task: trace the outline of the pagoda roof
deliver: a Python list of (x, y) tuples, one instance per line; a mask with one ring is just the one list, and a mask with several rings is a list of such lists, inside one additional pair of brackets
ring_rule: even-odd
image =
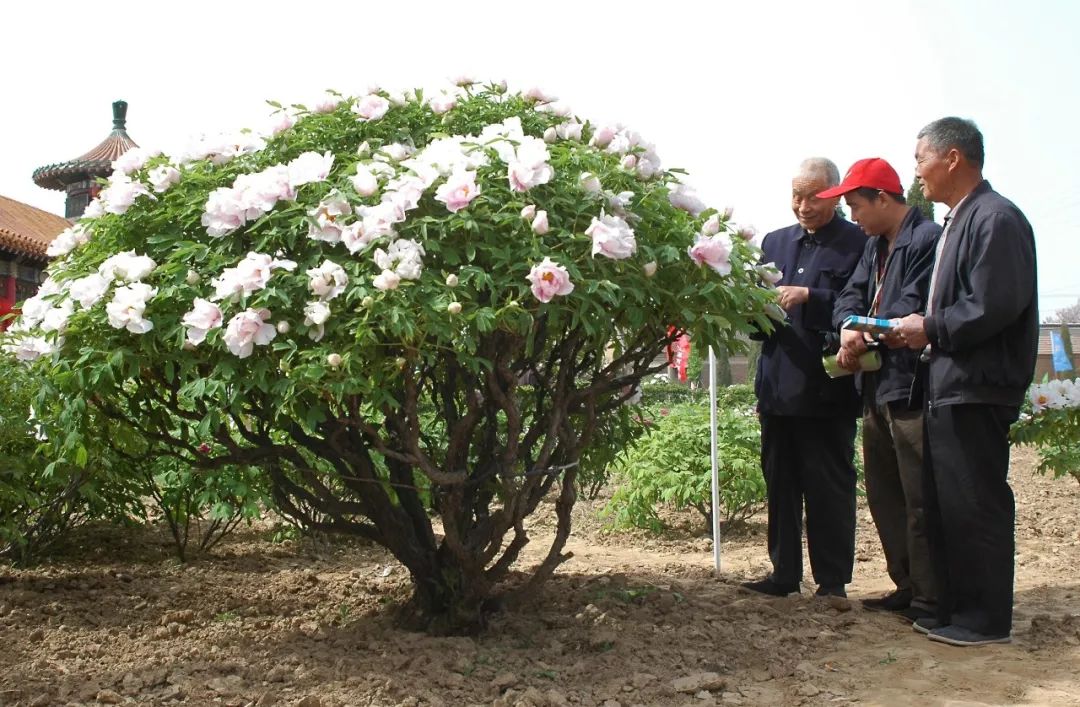
[(63, 231), (71, 226), (71, 222), (57, 215), (0, 195), (0, 250), (42, 261), (47, 260), (46, 251), (50, 243)]
[(126, 132), (126, 121), (127, 103), (121, 100), (113, 102), (113, 129), (105, 139), (92, 149), (75, 159), (65, 162), (46, 165), (35, 170), (32, 176), (35, 183), (42, 188), (64, 191), (68, 184), (109, 175), (112, 171), (111, 163), (131, 148), (138, 146)]

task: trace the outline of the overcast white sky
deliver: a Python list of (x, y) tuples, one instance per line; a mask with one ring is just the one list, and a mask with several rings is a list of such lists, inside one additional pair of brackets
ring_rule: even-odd
[(767, 231), (794, 222), (788, 205), (791, 173), (802, 158), (820, 154), (836, 161), (842, 173), (856, 159), (877, 155), (891, 161), (907, 187), (913, 178), (915, 133), (927, 122), (947, 114), (973, 118), (985, 133), (988, 177), (996, 189), (1017, 203), (1034, 225), (1039, 253), (1041, 309), (1044, 315), (1080, 299), (1080, 249), (1073, 243), (1080, 233), (1080, 44), (1073, 35), (1080, 24), (1080, 3), (1063, 0), (933, 2), (929, 0), (711, 3), (566, 1), (437, 3), (225, 2), (152, 3), (115, 0), (108, 2), (9, 2), (0, 7), (0, 25), (4, 26), (3, 121), (0, 136), (0, 194), (63, 214), (63, 195), (34, 186), (29, 175), (39, 166), (75, 158), (104, 138), (111, 126), (111, 101), (128, 100), (128, 131), (140, 145), (175, 151), (189, 135), (257, 125), (268, 112), (264, 99), (304, 103), (328, 88), (355, 94), (374, 81), (388, 88), (435, 85), (457, 72), (508, 80), (514, 89), (536, 84), (567, 102), (581, 118), (597, 122), (622, 121), (656, 144), (665, 167), (683, 167), (708, 204), (735, 207), (736, 220)]

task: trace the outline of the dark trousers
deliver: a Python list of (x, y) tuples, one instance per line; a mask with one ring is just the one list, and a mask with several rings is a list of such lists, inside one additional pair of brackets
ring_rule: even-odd
[(805, 499), (808, 552), (814, 579), (821, 586), (845, 585), (851, 581), (853, 568), (856, 498), (856, 473), (853, 463), (856, 422), (854, 418), (818, 418), (761, 414), (762, 467), (768, 494), (768, 547), (773, 566), (773, 581), (792, 585), (802, 580), (802, 531), (803, 503)]
[(925, 493), (931, 556), (939, 589), (938, 618), (942, 623), (958, 625), (983, 634), (1002, 635), (1011, 633), (1015, 547), (1014, 534), (1015, 511), (1013, 494), (1007, 480), (1009, 461), (1008, 429), (1019, 413), (1014, 407), (974, 404), (929, 407), (925, 413)]
[[(936, 607), (937, 592), (933, 568), (929, 553), (923, 485), (923, 413), (921, 409), (909, 410), (905, 402), (880, 405), (868, 401), (863, 418), (863, 448), (865, 483), (867, 500), (886, 559), (888, 573), (898, 590), (911, 592), (913, 606), (932, 612)], [(869, 401), (873, 400), (872, 386), (870, 390)]]

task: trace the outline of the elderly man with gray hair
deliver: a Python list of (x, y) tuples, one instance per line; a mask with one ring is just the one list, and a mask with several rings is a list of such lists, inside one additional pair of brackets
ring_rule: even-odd
[(841, 217), (836, 210), (838, 198), (820, 199), (817, 194), (841, 182), (835, 163), (823, 158), (805, 159), (792, 181), (792, 207), (798, 223), (767, 234), (762, 243), (763, 261), (773, 261), (783, 274), (778, 286), (779, 301), (788, 321), (763, 339), (755, 383), (761, 426), (761, 459), (768, 497), (768, 548), (773, 570), (767, 578), (742, 584), (745, 588), (774, 597), (799, 592), (802, 575), (802, 520), (805, 501), (808, 551), (818, 596), (846, 596), (845, 585), (851, 581), (854, 557), (856, 471), (853, 464), (856, 421), (862, 407), (851, 377), (829, 378), (822, 364), (822, 355), (833, 336), (832, 315), (835, 300), (859, 261), (866, 239), (860, 228)]
[(1034, 373), (1038, 334), (1035, 241), (1031, 224), (1014, 204), (993, 190), (983, 177), (984, 137), (973, 122), (950, 116), (928, 124), (916, 137), (916, 176), (926, 197), (950, 207), (938, 244), (925, 313), (906, 315), (888, 338), (890, 346), (901, 343), (921, 352), (923, 363), (916, 375), (925, 392), (924, 433), (924, 474), (929, 546), (939, 590), (938, 616), (917, 620), (912, 627), (936, 641), (960, 647), (1009, 642), (1011, 632), (1014, 568), (1014, 498), (1007, 479), (1009, 463), (1009, 427), (1016, 419)]

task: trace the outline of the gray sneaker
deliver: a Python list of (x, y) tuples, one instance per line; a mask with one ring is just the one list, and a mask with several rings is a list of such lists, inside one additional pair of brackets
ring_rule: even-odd
[(936, 617), (923, 617), (915, 620), (912, 624), (912, 629), (917, 632), (926, 635), (930, 634), (933, 631), (942, 628), (941, 624)]
[(1011, 636), (1007, 634), (999, 635), (979, 633), (961, 626), (955, 624), (932, 629), (927, 633), (930, 640), (956, 646), (964, 647), (1011, 643)]

